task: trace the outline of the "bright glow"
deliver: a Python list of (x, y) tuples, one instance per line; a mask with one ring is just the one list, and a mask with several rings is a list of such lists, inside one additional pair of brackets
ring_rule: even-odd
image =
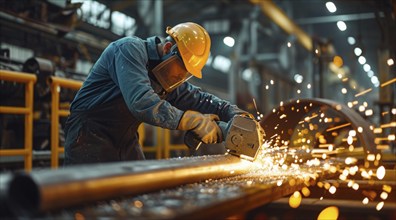
[(136, 24), (136, 20), (134, 18), (130, 17), (123, 13), (117, 11), (113, 11), (111, 14), (111, 18), (112, 24), (111, 28), (112, 32), (117, 33), (115, 34), (121, 35), (126, 34), (124, 35), (130, 36), (134, 34), (134, 31), (133, 31)]
[(356, 56), (360, 56), (362, 53), (362, 49), (358, 47), (357, 46), (354, 50), (354, 52)]
[(346, 94), (347, 93), (347, 89), (346, 88), (342, 88), (341, 90), (342, 94)]
[(337, 22), (337, 27), (338, 27), (340, 31), (345, 31), (347, 28), (346, 24), (344, 23), (346, 22), (340, 21)]
[(383, 208), (384, 204), (384, 202), (382, 201), (378, 203), (376, 207), (376, 210), (379, 211)]
[[(321, 211), (317, 218), (317, 220), (337, 220), (339, 215), (339, 211), (337, 207), (335, 206), (330, 206)], [(321, 198), (322, 200), (322, 197)]]
[(391, 193), (392, 189), (393, 188), (389, 185), (385, 185), (387, 184), (383, 185), (383, 186), (382, 190), (388, 193)]
[(334, 194), (336, 191), (336, 187), (334, 186), (332, 186), (329, 188), (329, 192), (332, 194)]
[(245, 69), (242, 73), (242, 77), (244, 80), (249, 82), (250, 81), (251, 81), (253, 73), (251, 69), (252, 68), (249, 68)]
[(385, 166), (382, 166), (378, 167), (378, 168), (376, 172), (376, 175), (379, 180), (382, 180), (384, 178), (386, 171), (384, 167)]
[(345, 163), (348, 165), (353, 164), (357, 162), (357, 159), (352, 157), (348, 157), (345, 159)]
[(380, 198), (384, 200), (386, 200), (388, 197), (388, 193), (387, 192), (383, 192), (380, 194)]
[(301, 191), (304, 196), (307, 197), (310, 195), (310, 191), (307, 187), (303, 187)]
[(364, 64), (363, 67), (364, 71), (367, 72), (371, 70), (371, 66), (368, 64)]
[(212, 64), (213, 68), (221, 71), (227, 74), (230, 69), (231, 65), (231, 60), (229, 58), (219, 55), (217, 55), (214, 59)]
[(353, 45), (357, 42), (356, 41), (354, 37), (348, 37), (348, 39), (347, 39), (349, 44), (352, 45)]
[(369, 200), (367, 197), (365, 197), (362, 202), (364, 204), (368, 204)]
[(360, 56), (358, 59), (358, 62), (363, 65), (364, 64), (366, 63), (366, 58), (364, 56)]
[(387, 61), (388, 66), (390, 66), (394, 65), (394, 60), (391, 58), (390, 57)]
[(375, 155), (373, 154), (368, 154), (367, 156), (367, 160), (370, 161), (374, 161), (375, 159)]
[(360, 105), (358, 109), (359, 109), (360, 113), (361, 112), (365, 111), (365, 107), (362, 105)]
[(311, 89), (311, 84), (307, 84), (307, 89)]
[(334, 56), (333, 61), (333, 62), (337, 67), (341, 67), (343, 64), (343, 59), (339, 56)]
[(353, 137), (352, 136), (348, 136), (347, 141), (348, 144), (351, 145), (352, 145), (353, 141)]
[(298, 83), (302, 83), (303, 80), (303, 76), (299, 74), (295, 74), (294, 76), (294, 80)]
[(374, 72), (371, 70), (367, 72), (367, 76), (371, 78), (372, 77), (374, 76)]
[(290, 47), (292, 46), (291, 42), (287, 42), (287, 47), (291, 48)]
[(300, 192), (299, 191), (295, 191), (290, 197), (289, 199), (289, 203), (290, 207), (295, 208), (299, 207), (301, 203), (302, 197)]
[(374, 77), (371, 77), (371, 81), (374, 85), (375, 84), (379, 83), (378, 78), (376, 76), (372, 76)]
[(330, 13), (332, 13), (336, 12), (337, 9), (334, 3), (332, 2), (326, 2), (326, 7)]
[(235, 41), (234, 38), (233, 38), (229, 36), (228, 36), (223, 39), (223, 43), (229, 47), (233, 47), (235, 45)]

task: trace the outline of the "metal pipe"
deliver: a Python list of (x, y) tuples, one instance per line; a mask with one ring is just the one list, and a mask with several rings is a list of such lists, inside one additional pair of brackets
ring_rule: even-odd
[(20, 173), (15, 175), (10, 184), (9, 194), (11, 207), (17, 213), (27, 214), (63, 208), (84, 203), (127, 195), (133, 195), (145, 193), (152, 191), (205, 180), (227, 177), (248, 173), (251, 163), (234, 156), (228, 155), (218, 155), (216, 156), (210, 156), (167, 160), (145, 161), (126, 162), (76, 166), (67, 167), (63, 169), (55, 170), (43, 170), (30, 173)]

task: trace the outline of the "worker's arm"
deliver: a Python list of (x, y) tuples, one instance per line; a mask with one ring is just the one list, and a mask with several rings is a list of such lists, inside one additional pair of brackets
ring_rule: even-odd
[(126, 103), (129, 109), (135, 118), (149, 124), (170, 129), (177, 129), (180, 120), (184, 112), (175, 107), (165, 100), (161, 100), (159, 96), (154, 92), (151, 86), (146, 67), (147, 57), (147, 53), (143, 42), (137, 41), (127, 41), (123, 44), (117, 45), (114, 58), (114, 65), (115, 71), (112, 77), (114, 81), (119, 87)]
[(179, 109), (184, 111), (189, 110), (193, 110), (198, 111), (204, 114), (215, 114), (219, 116), (221, 121), (227, 122), (232, 119), (234, 115), (239, 114), (244, 114), (248, 112), (242, 110), (229, 102), (209, 93), (202, 91), (201, 88), (195, 86), (188, 82), (185, 82), (179, 87), (167, 96), (167, 100), (173, 105)]

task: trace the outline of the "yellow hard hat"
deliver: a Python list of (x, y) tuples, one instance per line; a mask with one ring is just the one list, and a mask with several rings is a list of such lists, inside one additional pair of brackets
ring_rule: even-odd
[(173, 27), (167, 27), (166, 33), (174, 39), (176, 43), (185, 66), (188, 71), (193, 75), (198, 78), (202, 78), (202, 73), (201, 71), (207, 61), (210, 53), (211, 41), (210, 37), (207, 31), (201, 26), (195, 23), (189, 22), (185, 22), (177, 25)]

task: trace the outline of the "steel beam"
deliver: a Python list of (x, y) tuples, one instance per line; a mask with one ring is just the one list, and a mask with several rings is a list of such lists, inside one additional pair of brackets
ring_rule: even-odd
[(280, 27), (287, 33), (296, 37), (298, 41), (303, 47), (309, 51), (313, 51), (313, 45), (311, 37), (289, 18), (283, 10), (282, 10), (274, 3), (270, 0), (264, 0), (266, 1), (258, 0), (249, 0), (253, 3), (256, 4), (261, 8), (262, 12), (266, 15), (276, 24)]

